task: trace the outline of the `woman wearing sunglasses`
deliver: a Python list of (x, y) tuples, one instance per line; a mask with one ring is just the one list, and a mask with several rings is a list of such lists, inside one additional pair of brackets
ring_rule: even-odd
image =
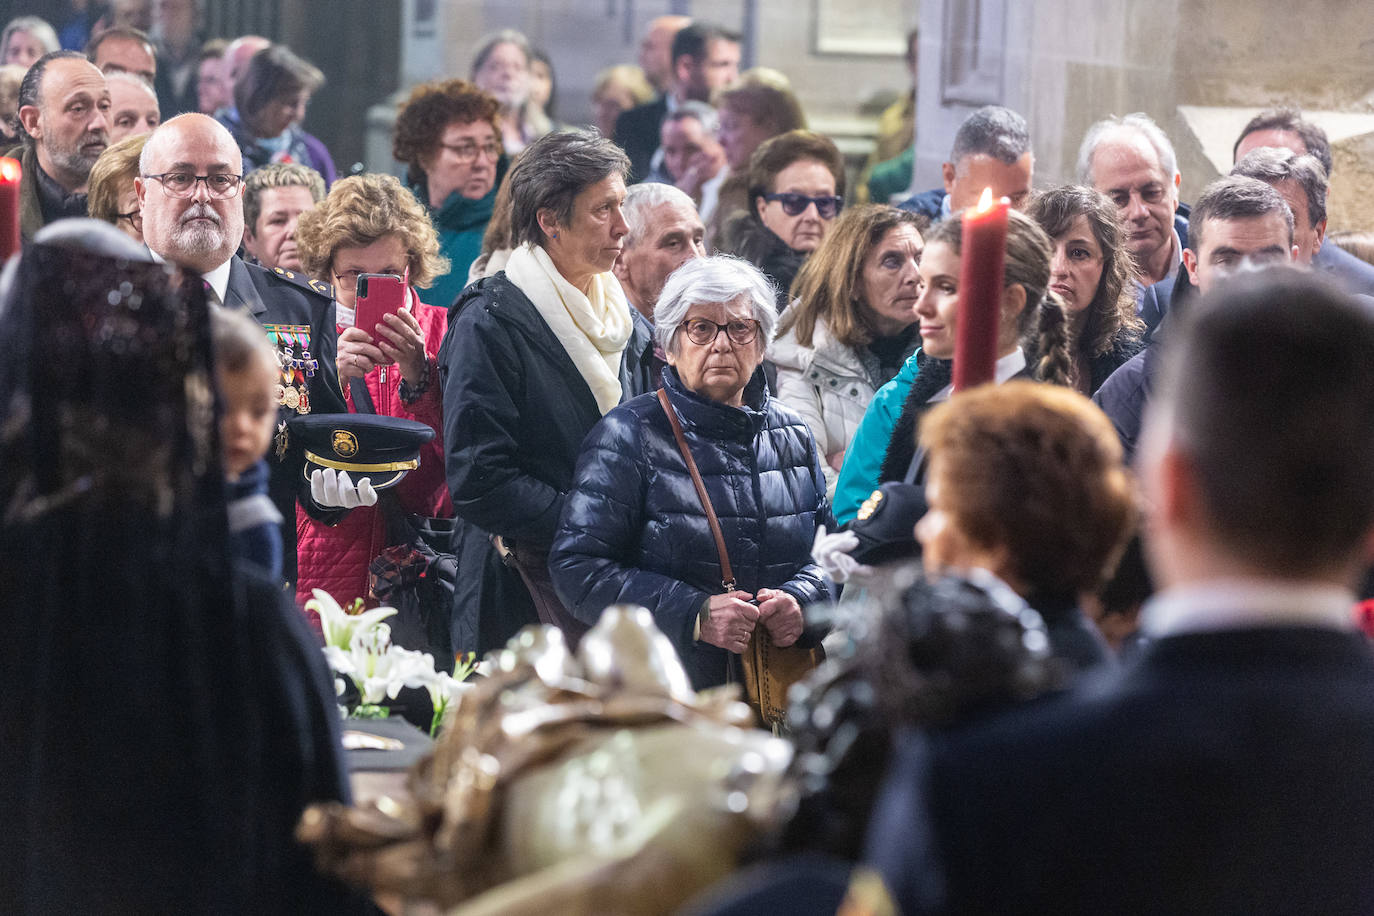
[(749, 207), (747, 213), (738, 215), (726, 230), (726, 249), (758, 266), (776, 287), (779, 312), (789, 300), (791, 285), (802, 264), (820, 244), (843, 205), (845, 178), (843, 159), (835, 144), (828, 137), (806, 130), (793, 130), (761, 143), (750, 159), (748, 185)]
[[(828, 586), (809, 555), (817, 524), (829, 513), (824, 482), (812, 436), (799, 416), (769, 396), (759, 367), (776, 323), (773, 290), (758, 269), (734, 257), (689, 260), (671, 275), (655, 309), (655, 337), (666, 353), (665, 404), (653, 392), (635, 398), (608, 412), (585, 438), (548, 563), (555, 588), (572, 614), (591, 625), (609, 604), (628, 603), (647, 607), (677, 650), (696, 690), (724, 683), (756, 629), (763, 628), (776, 646), (791, 646), (802, 634), (802, 605), (827, 598)], [(726, 591), (716, 541), (672, 425), (678, 422), (721, 527), (736, 582)]]

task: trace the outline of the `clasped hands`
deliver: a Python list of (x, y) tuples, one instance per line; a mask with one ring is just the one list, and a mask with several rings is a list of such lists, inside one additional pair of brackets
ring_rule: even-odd
[(709, 602), (709, 611), (701, 622), (700, 640), (738, 654), (743, 653), (748, 647), (751, 636), (758, 625), (765, 627), (775, 646), (786, 647), (795, 643), (803, 633), (803, 615), (799, 604), (794, 596), (780, 589), (763, 588), (754, 595), (738, 590), (712, 596)]

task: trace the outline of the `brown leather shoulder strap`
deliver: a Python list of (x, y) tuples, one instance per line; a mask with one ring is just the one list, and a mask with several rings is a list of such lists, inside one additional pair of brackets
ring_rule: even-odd
[(690, 450), (678, 416), (670, 401), (667, 391), (661, 388), (658, 392), (658, 398), (670, 422), (675, 438), (695, 487), (717, 547), (722, 574), (722, 585), (726, 592), (733, 591), (736, 585), (722, 530), (699, 471)]

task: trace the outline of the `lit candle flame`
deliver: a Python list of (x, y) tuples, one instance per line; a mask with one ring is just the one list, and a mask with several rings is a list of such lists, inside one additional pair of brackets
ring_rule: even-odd
[(0, 179), (7, 183), (18, 182), (21, 178), (21, 173), (20, 164), (17, 160), (10, 158), (0, 158)]
[(986, 187), (982, 194), (974, 211), (979, 214), (987, 212), (992, 208), (993, 202), (992, 190), (991, 187)]

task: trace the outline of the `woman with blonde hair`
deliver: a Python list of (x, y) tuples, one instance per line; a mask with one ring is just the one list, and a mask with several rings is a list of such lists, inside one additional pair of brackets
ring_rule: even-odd
[(139, 159), (150, 134), (138, 134), (124, 139), (107, 147), (101, 154), (91, 169), (88, 186), (87, 210), (90, 217), (111, 223), (138, 242), (143, 242), (141, 212), (133, 180), (139, 175)]
[(591, 98), (594, 116), (594, 125), (603, 137), (613, 137), (616, 119), (624, 112), (636, 106), (652, 100), (655, 94), (642, 69), (636, 65), (621, 64), (605, 68), (597, 74)]
[[(442, 405), (436, 359), (447, 325), (447, 311), (421, 302), (416, 288), (425, 289), (449, 268), (424, 205), (392, 175), (366, 174), (339, 180), (319, 206), (301, 215), (296, 235), (303, 270), (314, 278), (334, 285), (338, 316), (337, 372), (349, 412), (368, 412), (422, 422), (434, 429), (437, 436), (421, 450), (420, 465), (392, 489), (403, 511), (429, 517), (451, 515), (442, 448)], [(377, 496), (366, 477), (353, 482), (341, 477), (338, 489), (350, 491), (336, 505), (357, 505), (334, 526), (319, 523), (298, 508), (298, 594), (309, 595), (312, 588), (322, 588), (341, 602), (368, 596), (368, 565), (388, 544), (385, 520), (375, 505)], [(386, 274), (409, 278), (408, 303), (375, 329), (354, 326), (358, 279), (362, 274)], [(365, 389), (373, 410), (354, 400)]]
[(920, 343), (915, 307), (920, 292), (919, 265), (923, 246), (918, 215), (889, 206), (866, 205), (843, 212), (798, 274), (792, 288), (793, 302), (781, 318), (779, 334), (768, 355), (777, 370), (778, 398), (802, 416), (816, 440), (827, 481), (832, 491), (846, 450), (874, 394), (898, 372)]

